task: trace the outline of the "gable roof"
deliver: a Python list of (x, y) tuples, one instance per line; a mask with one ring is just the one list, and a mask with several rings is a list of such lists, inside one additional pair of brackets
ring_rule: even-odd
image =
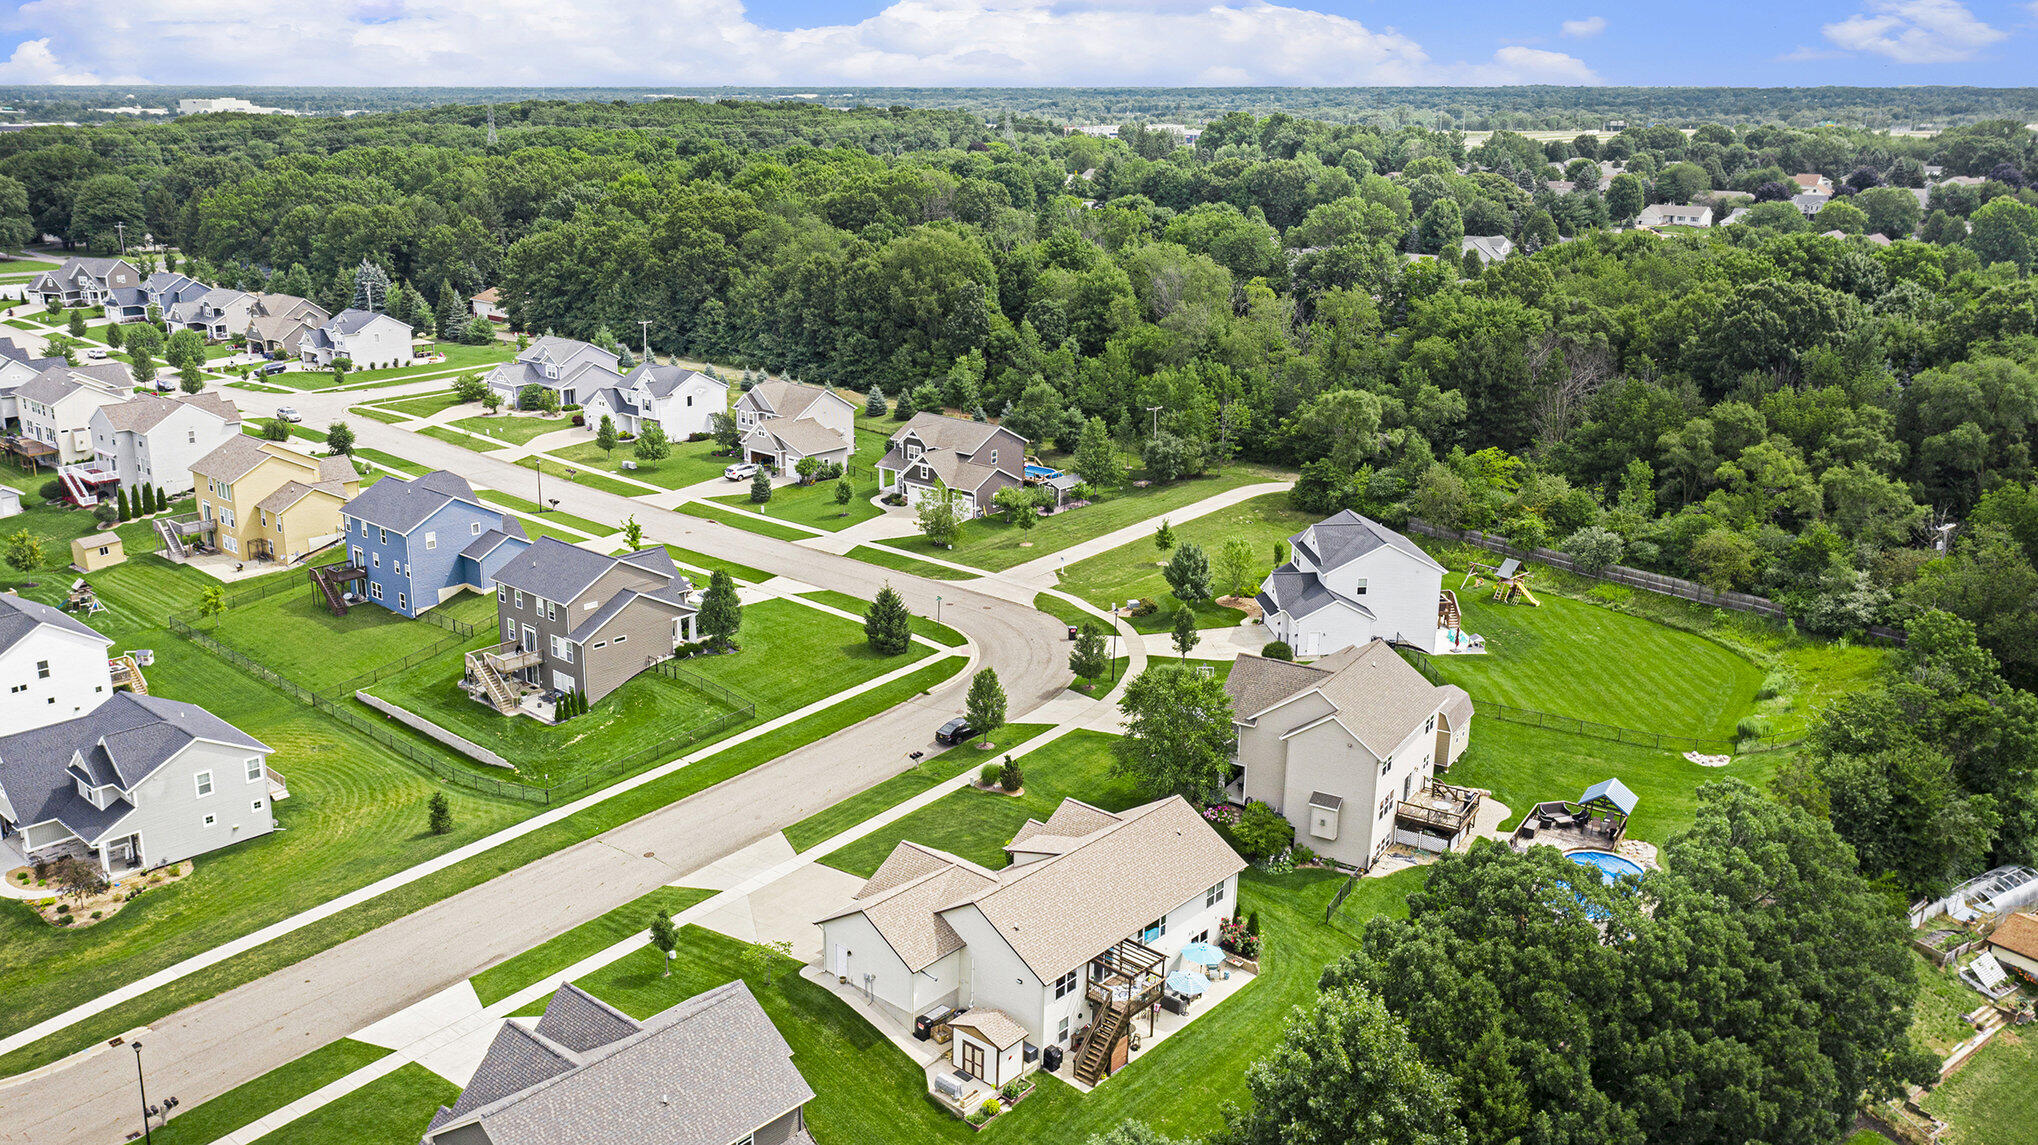
[(376, 526), (405, 534), (451, 502), (460, 501), (492, 513), (481, 505), (466, 479), (449, 471), (437, 470), (412, 480), (389, 475), (365, 489), (343, 507), (342, 512)]
[(960, 1018), (950, 1023), (953, 1028), (970, 1031), (997, 1050), (1003, 1051), (1021, 1043), (1028, 1035), (1027, 1030), (1003, 1010), (988, 1008), (971, 1008)]
[(350, 461), (343, 457), (317, 457), (286, 446), (282, 443), (269, 442), (243, 434), (230, 438), (190, 466), (194, 473), (230, 483), (236, 481), (266, 461), (272, 458), (315, 471), (319, 481), (352, 480), (358, 477)]
[(1331, 605), (1340, 604), (1352, 609), (1368, 619), (1373, 619), (1375, 614), (1367, 607), (1355, 599), (1344, 598), (1331, 591), (1316, 573), (1298, 570), (1292, 561), (1276, 568), (1263, 583), (1255, 598), (1265, 616), (1283, 612), (1298, 620)]
[(218, 418), (230, 425), (239, 425), (242, 420), (238, 407), (220, 394), (210, 392), (172, 397), (142, 392), (123, 402), (101, 406), (94, 416), (103, 416), (113, 432), (147, 433), (184, 407), (195, 408)]
[(801, 418), (814, 403), (826, 397), (835, 396), (832, 391), (825, 387), (781, 379), (768, 379), (755, 385), (744, 397), (751, 401), (753, 408), (762, 408), (777, 418), (790, 420)]
[(655, 398), (664, 398), (696, 379), (726, 393), (727, 383), (692, 369), (671, 365), (641, 362), (624, 377), (628, 385), (634, 387), (641, 384)]
[(1290, 544), (1302, 544), (1316, 556), (1317, 567), (1321, 570), (1335, 569), (1382, 547), (1393, 547), (1439, 573), (1446, 571), (1418, 545), (1401, 534), (1375, 521), (1347, 509), (1289, 537)]
[[(804, 1104), (815, 1096), (791, 1062), (792, 1051), (741, 980), (708, 990), (640, 1023), (568, 984), (557, 992), (534, 1030), (506, 1022), (460, 1099), (434, 1117), (424, 1142), (479, 1140), (495, 1145), (573, 1145), (596, 1140), (608, 1145), (728, 1145)], [(458, 1131), (478, 1127), (479, 1135)]]
[(1224, 685), (1238, 721), (1252, 726), (1270, 710), (1309, 691), (1319, 693), (1335, 710), (1336, 719), (1377, 758), (1385, 758), (1439, 710), (1463, 703), (1469, 709), (1469, 696), (1455, 685), (1434, 686), (1382, 640), (1375, 639), (1360, 647), (1346, 649), (1304, 667), (1241, 653)]
[(779, 448), (798, 453), (803, 456), (811, 456), (849, 449), (848, 443), (835, 431), (815, 420), (775, 417), (758, 423), (751, 433), (762, 433), (772, 438)]
[(479, 561), (504, 544), (512, 541), (527, 543), (528, 537), (520, 522), (508, 514), (502, 514), (499, 527), (486, 530), (461, 551), (460, 556), (472, 560)]
[(916, 414), (889, 438), (893, 446), (900, 445), (908, 435), (915, 436), (925, 447), (952, 450), (964, 455), (973, 454), (1001, 427), (989, 423), (947, 416), (939, 413), (922, 412)]
[(572, 603), (612, 569), (624, 565), (668, 582), (656, 589), (630, 588), (622, 590), (676, 603), (669, 595), (691, 585), (678, 575), (669, 553), (658, 545), (617, 556), (604, 555), (548, 537), (542, 537), (504, 564), (494, 575), (495, 580), (511, 588), (559, 603)]
[(2032, 960), (2038, 960), (2038, 915), (2030, 912), (2018, 912), (2011, 915), (2001, 923), (1987, 940), (1989, 945)]
[(1609, 778), (1591, 786), (1581, 795), (1579, 803), (1586, 804), (1602, 799), (1612, 804), (1624, 815), (1632, 815), (1638, 801), (1636, 795), (1617, 778)]
[(0, 593), (0, 654), (6, 651), (38, 629), (46, 625), (84, 636), (104, 644), (111, 644), (110, 639), (69, 614), (51, 606), (21, 596), (11, 591)]
[(110, 395), (131, 393), (135, 384), (126, 364), (116, 362), (68, 366), (60, 362), (18, 386), (15, 392), (18, 397), (48, 405), (53, 405), (75, 391), (89, 389)]

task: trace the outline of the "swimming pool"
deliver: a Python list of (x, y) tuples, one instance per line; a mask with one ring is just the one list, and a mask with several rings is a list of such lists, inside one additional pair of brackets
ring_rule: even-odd
[(1027, 464), (1024, 468), (1026, 477), (1037, 479), (1049, 479), (1060, 476), (1060, 470), (1049, 467), (1031, 464)]
[(1611, 852), (1593, 849), (1582, 849), (1569, 852), (1565, 856), (1575, 863), (1596, 868), (1600, 871), (1603, 881), (1608, 885), (1613, 885), (1621, 878), (1627, 876), (1639, 878), (1645, 875), (1645, 869), (1636, 862)]

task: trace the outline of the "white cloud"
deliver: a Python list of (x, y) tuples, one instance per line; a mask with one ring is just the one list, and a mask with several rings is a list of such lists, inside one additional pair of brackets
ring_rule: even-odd
[(1354, 19), (1267, 0), (898, 0), (859, 22), (777, 30), (754, 22), (739, 0), (332, 0), (317, 10), (265, 0), (199, 0), (107, 10), (78, 0), (32, 0), (20, 8), (15, 22), (104, 73), (146, 72), (162, 82), (451, 85), (603, 85), (810, 84), (876, 85), (1597, 83), (1585, 62), (1560, 52), (1505, 47), (1485, 61), (1438, 62), (1417, 42), (1391, 27), (1373, 29)]
[(1596, 36), (1603, 32), (1608, 24), (1604, 17), (1595, 15), (1587, 18), (1562, 21), (1560, 28), (1562, 35), (1572, 38), (1588, 38)]
[(102, 82), (90, 72), (67, 68), (51, 51), (48, 37), (20, 42), (5, 63), (0, 63), (0, 82), (18, 84), (92, 85)]
[(1881, 55), (1900, 63), (1949, 63), (1969, 60), (1978, 52), (2008, 35), (1979, 19), (1959, 0), (1871, 0), (1867, 11), (1821, 28), (1827, 40), (1841, 49)]

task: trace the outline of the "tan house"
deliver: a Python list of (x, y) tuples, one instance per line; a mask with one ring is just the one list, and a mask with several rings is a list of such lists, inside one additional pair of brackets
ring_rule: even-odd
[(2038, 982), (2038, 914), (2022, 912), (2009, 915), (1986, 941), (1986, 948), (2002, 966), (2018, 972), (2030, 981)]
[(793, 472), (799, 461), (808, 456), (846, 466), (854, 449), (854, 405), (828, 388), (772, 378), (757, 385), (738, 399), (734, 408), (744, 457), (751, 461), (771, 466), (781, 474)]
[(239, 435), (191, 465), (200, 521), (218, 549), (236, 558), (296, 561), (341, 534), (341, 508), (360, 492), (360, 480), (351, 460), (343, 456), (316, 457), (282, 444)]
[(116, 534), (109, 531), (77, 538), (71, 542), (72, 566), (80, 572), (91, 573), (124, 562), (125, 556), (122, 539)]

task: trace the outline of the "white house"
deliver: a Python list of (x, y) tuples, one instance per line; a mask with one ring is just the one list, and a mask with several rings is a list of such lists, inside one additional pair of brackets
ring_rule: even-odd
[(598, 390), (620, 387), (624, 382), (617, 355), (587, 342), (547, 335), (536, 339), (510, 362), (495, 366), (484, 378), (483, 382), (503, 396), (505, 403), (513, 406), (524, 389), (534, 386), (554, 392), (561, 406), (579, 405)]
[(382, 369), (411, 365), (414, 361), (412, 328), (389, 315), (350, 307), (303, 335), (300, 348), (301, 359), (310, 368), (327, 370), (335, 359), (346, 358), (359, 370)]
[(0, 685), (7, 689), (6, 703), (0, 703), (0, 734), (9, 734), (73, 718), (97, 707), (114, 693), (109, 660), (110, 639), (61, 610), (7, 592), (0, 594)]
[(470, 313), (474, 316), (498, 323), (508, 321), (508, 314), (504, 306), (499, 287), (488, 287), (470, 298)]
[(917, 414), (890, 437), (890, 448), (878, 465), (880, 491), (903, 493), (909, 506), (916, 506), (924, 496), (945, 492), (955, 503), (961, 517), (980, 517), (992, 509), (992, 499), (1000, 489), (1024, 483), (1027, 439), (996, 425), (925, 412)]
[(134, 380), (126, 365), (112, 361), (74, 367), (59, 365), (51, 367), (15, 389), (22, 436), (50, 447), (52, 453), (44, 459), (60, 465), (71, 465), (94, 457), (91, 429), (91, 414), (100, 406), (125, 402), (134, 394)]
[(1434, 782), (1437, 770), (1453, 763), (1467, 747), (1473, 704), (1463, 688), (1433, 685), (1381, 640), (1304, 665), (1247, 654), (1239, 656), (1226, 680), (1237, 732), (1237, 768), (1227, 792), (1234, 800), (1264, 802), (1295, 825), (1296, 842), (1349, 867), (1367, 869), (1390, 843), (1398, 841), (1440, 852), (1464, 842), (1473, 823), (1478, 796)]
[(96, 407), (90, 416), (89, 426), (96, 462), (130, 491), (139, 486), (159, 487), (173, 498), (193, 491), (190, 466), (225, 442), (241, 434), (242, 418), (236, 405), (215, 392), (171, 397), (149, 393), (137, 394), (127, 401)]
[(1712, 227), (1714, 215), (1710, 206), (1681, 203), (1662, 203), (1647, 206), (1636, 216), (1635, 225), (1640, 226), (1654, 226), (1677, 225), (1705, 228)]
[(1313, 657), (1379, 639), (1413, 644), (1426, 650), (1435, 645), (1444, 568), (1405, 536), (1347, 509), (1290, 537), (1291, 560), (1272, 571), (1257, 597), (1271, 638), (1288, 643), (1298, 656)]
[(276, 827), (270, 801), (287, 793), (266, 763), (272, 749), (196, 705), (122, 691), (107, 697), (84, 715), (0, 737), (0, 831), (32, 861), (71, 854), (95, 860), (110, 877), (129, 869), (175, 862), (268, 833)]
[(1026, 1047), (1068, 1046), (1074, 1032), (1091, 1030), (1078, 1066), (1097, 1073), (1093, 1054), (1107, 1065), (1111, 1048), (1126, 1032), (1130, 1016), (1158, 997), (1161, 978), (1178, 966), (1184, 944), (1216, 941), (1220, 922), (1238, 913), (1236, 875), (1246, 866), (1187, 801), (1173, 797), (1114, 813), (1067, 798), (1045, 823), (1029, 819), (1006, 848), (1009, 865), (995, 871), (933, 848), (902, 841), (844, 909), (821, 920), (824, 971), (866, 993), (901, 1025), (939, 1005), (962, 1007), (951, 1052), (959, 1069), (997, 1087), (1026, 1067)]
[(828, 388), (773, 378), (757, 384), (736, 401), (735, 412), (738, 428), (744, 434), (740, 445), (747, 459), (774, 467), (779, 473), (790, 473), (802, 458), (809, 456), (846, 466), (854, 449), (854, 419), (857, 407)]
[(587, 426), (598, 427), (601, 416), (609, 416), (619, 431), (637, 435), (646, 422), (657, 422), (669, 440), (684, 440), (693, 435), (712, 433), (711, 420), (715, 414), (728, 412), (727, 384), (700, 372), (675, 365), (640, 363), (615, 385), (584, 391), (581, 403)]
[(62, 356), (36, 357), (9, 338), (0, 338), (0, 423), (18, 418), (18, 401), (16, 392), (20, 386), (45, 371), (66, 364)]
[(1466, 236), (1461, 239), (1461, 260), (1463, 252), (1472, 251), (1476, 252), (1482, 263), (1487, 264), (1503, 261), (1514, 253), (1515, 245), (1510, 237), (1503, 235), (1493, 236)]

